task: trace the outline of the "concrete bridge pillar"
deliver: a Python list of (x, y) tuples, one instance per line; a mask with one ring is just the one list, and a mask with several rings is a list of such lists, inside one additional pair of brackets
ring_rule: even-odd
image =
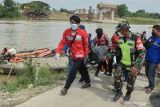
[(117, 8), (117, 6), (112, 4), (108, 4), (101, 3), (97, 4), (98, 14), (98, 20), (101, 21), (105, 19), (106, 19), (106, 15), (103, 14), (107, 14), (108, 10), (110, 14), (110, 15), (108, 19), (112, 19), (110, 20), (114, 21), (114, 16), (115, 18), (114, 14), (115, 16), (115, 11)]
[(111, 9), (111, 20), (114, 21), (114, 16), (115, 18), (114, 14), (115, 16), (115, 9)]

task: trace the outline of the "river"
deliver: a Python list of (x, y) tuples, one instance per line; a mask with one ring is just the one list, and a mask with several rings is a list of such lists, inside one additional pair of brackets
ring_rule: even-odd
[[(3, 47), (14, 48), (18, 50), (30, 49), (45, 48), (56, 48), (62, 36), (64, 30), (68, 27), (70, 27), (69, 20), (68, 22), (66, 21), (0, 21), (0, 49), (1, 49), (5, 48)], [(95, 36), (95, 29), (99, 27), (103, 28), (104, 32), (106, 33), (111, 37), (115, 30), (116, 24), (106, 23), (90, 23), (82, 22), (83, 26), (84, 24), (88, 33), (92, 33), (92, 38), (96, 37)], [(131, 27), (131, 31), (136, 32), (138, 32), (147, 31), (147, 35), (150, 36), (151, 30), (152, 25), (130, 25)]]

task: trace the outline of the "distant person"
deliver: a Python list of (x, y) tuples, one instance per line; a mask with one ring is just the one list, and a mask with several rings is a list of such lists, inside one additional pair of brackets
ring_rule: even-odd
[(145, 46), (146, 50), (145, 63), (146, 61), (145, 68), (146, 76), (147, 76), (149, 84), (146, 88), (145, 86), (146, 93), (150, 94), (155, 87), (155, 77), (157, 65), (160, 63), (160, 25), (154, 25), (152, 29), (152, 34), (150, 38), (146, 41)]
[(143, 44), (145, 44), (146, 40), (147, 42), (146, 31), (143, 31), (141, 34), (141, 39), (142, 37)]
[[(90, 51), (93, 47), (93, 42), (91, 37), (92, 37), (91, 33), (89, 33), (88, 36), (89, 49)], [(79, 25), (79, 28), (85, 30), (86, 30), (84, 25), (80, 24), (82, 25)]]
[(79, 17), (75, 15), (74, 15), (70, 17), (70, 25), (72, 26), (64, 31), (62, 39), (59, 44), (56, 50), (56, 53), (55, 58), (58, 59), (59, 57), (59, 55), (63, 48), (66, 43), (69, 46), (70, 50), (71, 57), (73, 61), (73, 66), (72, 64), (71, 70), (67, 79), (64, 87), (61, 91), (61, 95), (66, 95), (68, 90), (73, 82), (76, 76), (77, 72), (77, 71), (82, 70), (82, 78), (83, 76), (85, 80), (85, 84), (83, 84), (81, 88), (87, 88), (91, 86), (90, 81), (90, 77), (87, 69), (85, 65), (84, 64), (84, 59), (88, 54), (89, 50), (88, 45), (88, 35), (86, 31), (79, 28), (80, 22), (81, 21)]

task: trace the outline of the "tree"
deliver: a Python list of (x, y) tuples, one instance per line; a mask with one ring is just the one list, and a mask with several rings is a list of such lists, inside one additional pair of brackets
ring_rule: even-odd
[(40, 17), (43, 16), (47, 16), (47, 12), (50, 11), (50, 6), (48, 4), (41, 1), (33, 1), (33, 2), (22, 4), (21, 7), (25, 12), (25, 15), (32, 16)]
[(117, 14), (119, 17), (123, 17), (128, 15), (129, 14), (128, 7), (124, 4), (120, 4), (122, 5), (118, 5), (117, 8)]
[(5, 10), (4, 5), (3, 7), (0, 3), (0, 18), (1, 18), (5, 16)]
[(137, 10), (136, 13), (139, 14), (145, 14), (146, 13), (145, 10)]
[(4, 6), (8, 11), (12, 10), (10, 11), (14, 11), (14, 8), (15, 4), (13, 0), (4, 0)]
[(20, 16), (20, 13), (18, 11), (18, 7), (16, 7), (16, 3), (12, 0), (4, 0), (4, 3), (5, 15), (7, 17), (13, 18), (14, 17)]

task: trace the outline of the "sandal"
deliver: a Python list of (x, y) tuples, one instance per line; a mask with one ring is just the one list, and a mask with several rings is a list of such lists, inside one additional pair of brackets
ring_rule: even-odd
[(92, 85), (90, 83), (86, 83), (81, 86), (82, 89), (90, 87)]
[(63, 88), (60, 93), (62, 96), (66, 95), (67, 93), (67, 89)]

